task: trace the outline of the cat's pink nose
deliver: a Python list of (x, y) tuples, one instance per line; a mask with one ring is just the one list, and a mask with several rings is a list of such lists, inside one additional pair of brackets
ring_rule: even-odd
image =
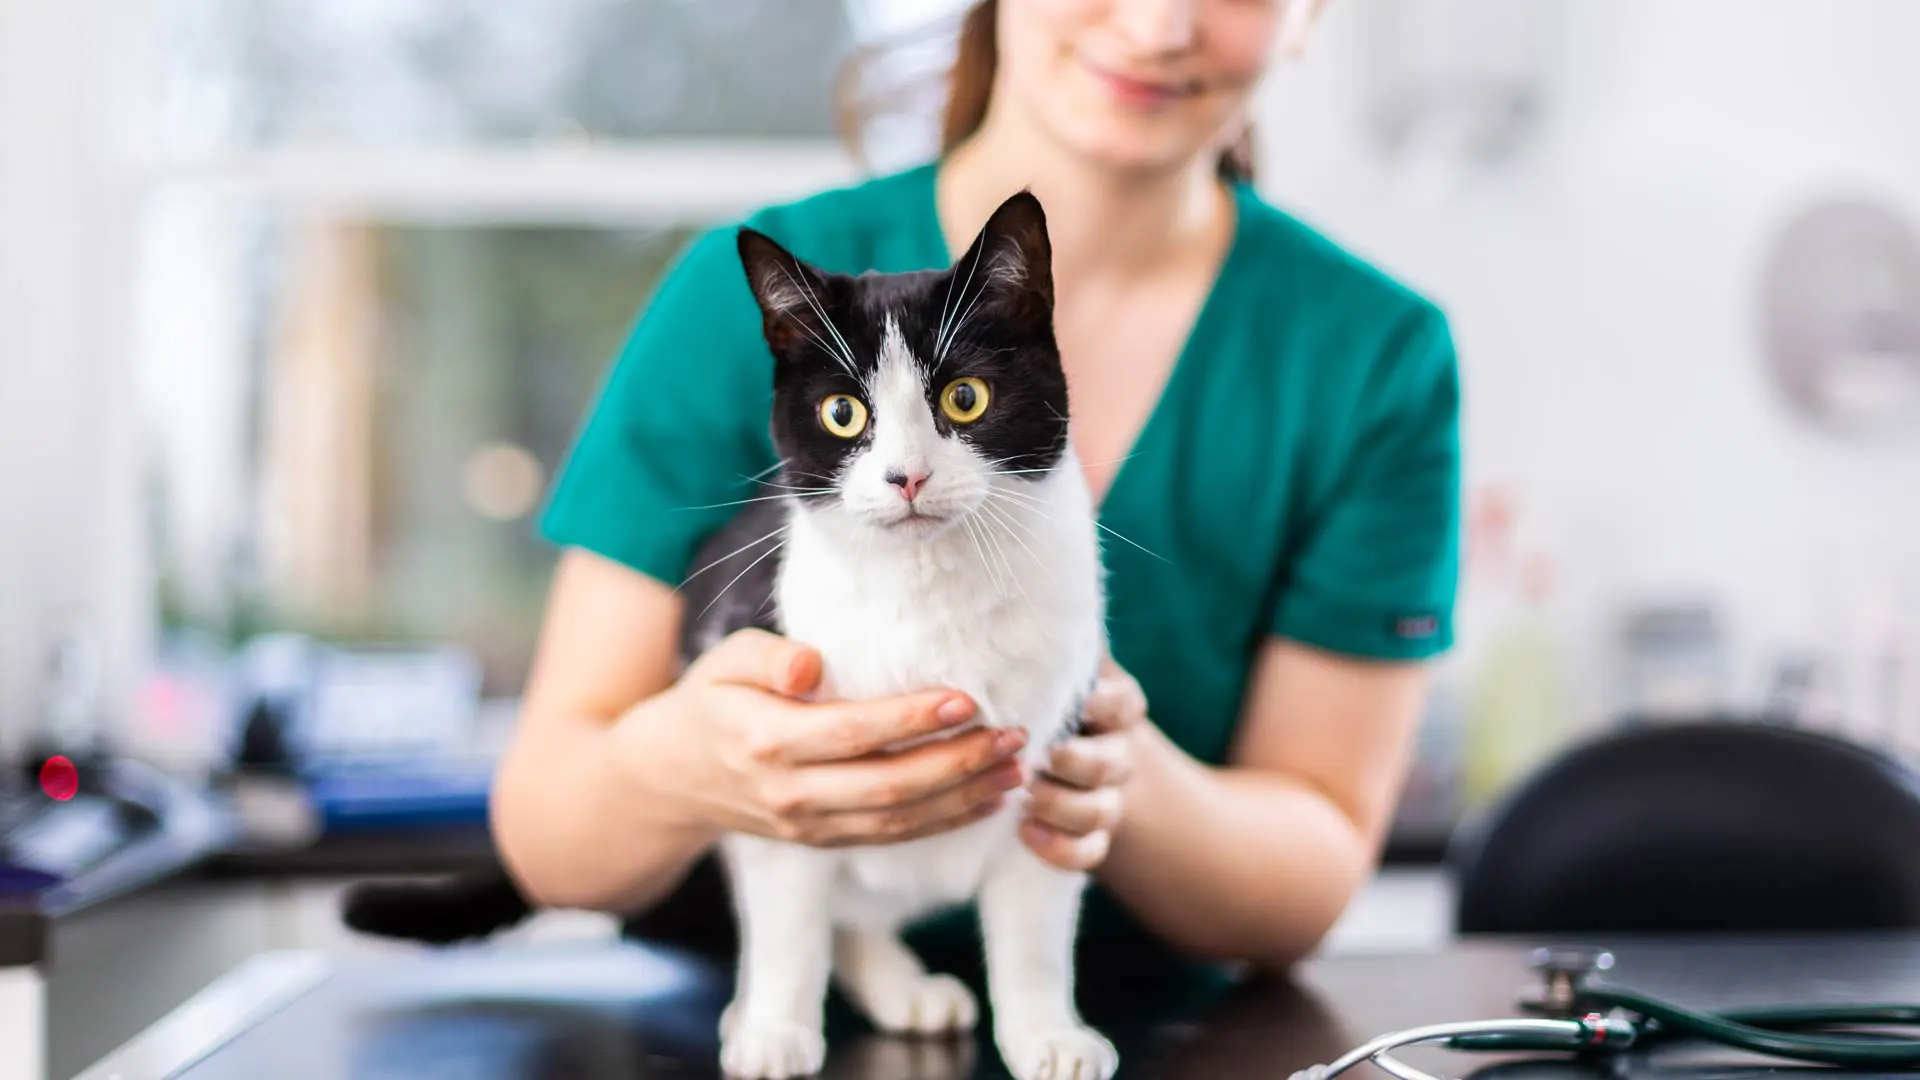
[(911, 501), (924, 486), (930, 476), (930, 472), (920, 472), (911, 474), (900, 471), (891, 471), (886, 476), (887, 482), (899, 488), (904, 498)]

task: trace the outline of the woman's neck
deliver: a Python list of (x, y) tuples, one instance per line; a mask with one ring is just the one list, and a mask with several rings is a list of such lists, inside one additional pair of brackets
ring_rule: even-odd
[(1020, 116), (993, 110), (976, 134), (947, 157), (940, 180), (939, 213), (948, 238), (971, 237), (1005, 198), (1021, 188), (1030, 188), (1045, 204), (1056, 279), (1081, 280), (1091, 277), (1138, 277), (1195, 256), (1211, 258), (1231, 232), (1233, 214), (1229, 196), (1209, 159), (1162, 171), (1120, 172), (1077, 157), (1033, 130)]

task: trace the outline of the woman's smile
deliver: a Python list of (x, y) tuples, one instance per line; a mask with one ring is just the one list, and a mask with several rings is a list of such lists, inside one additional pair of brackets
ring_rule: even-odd
[(1131, 73), (1116, 65), (1107, 65), (1083, 52), (1076, 52), (1075, 59), (1106, 91), (1118, 103), (1134, 109), (1157, 110), (1189, 99), (1199, 94), (1202, 88), (1198, 80), (1172, 78)]

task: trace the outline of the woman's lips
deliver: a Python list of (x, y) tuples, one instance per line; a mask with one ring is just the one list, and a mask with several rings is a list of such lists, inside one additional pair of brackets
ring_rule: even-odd
[(1128, 75), (1089, 61), (1083, 61), (1090, 72), (1122, 103), (1139, 108), (1158, 108), (1189, 96), (1197, 90), (1193, 82), (1154, 79)]

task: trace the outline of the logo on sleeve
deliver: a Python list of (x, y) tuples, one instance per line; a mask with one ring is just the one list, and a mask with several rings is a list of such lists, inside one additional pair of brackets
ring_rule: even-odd
[(1389, 632), (1395, 637), (1404, 640), (1424, 640), (1434, 636), (1439, 632), (1440, 623), (1438, 615), (1431, 612), (1418, 612), (1396, 615), (1391, 619)]

